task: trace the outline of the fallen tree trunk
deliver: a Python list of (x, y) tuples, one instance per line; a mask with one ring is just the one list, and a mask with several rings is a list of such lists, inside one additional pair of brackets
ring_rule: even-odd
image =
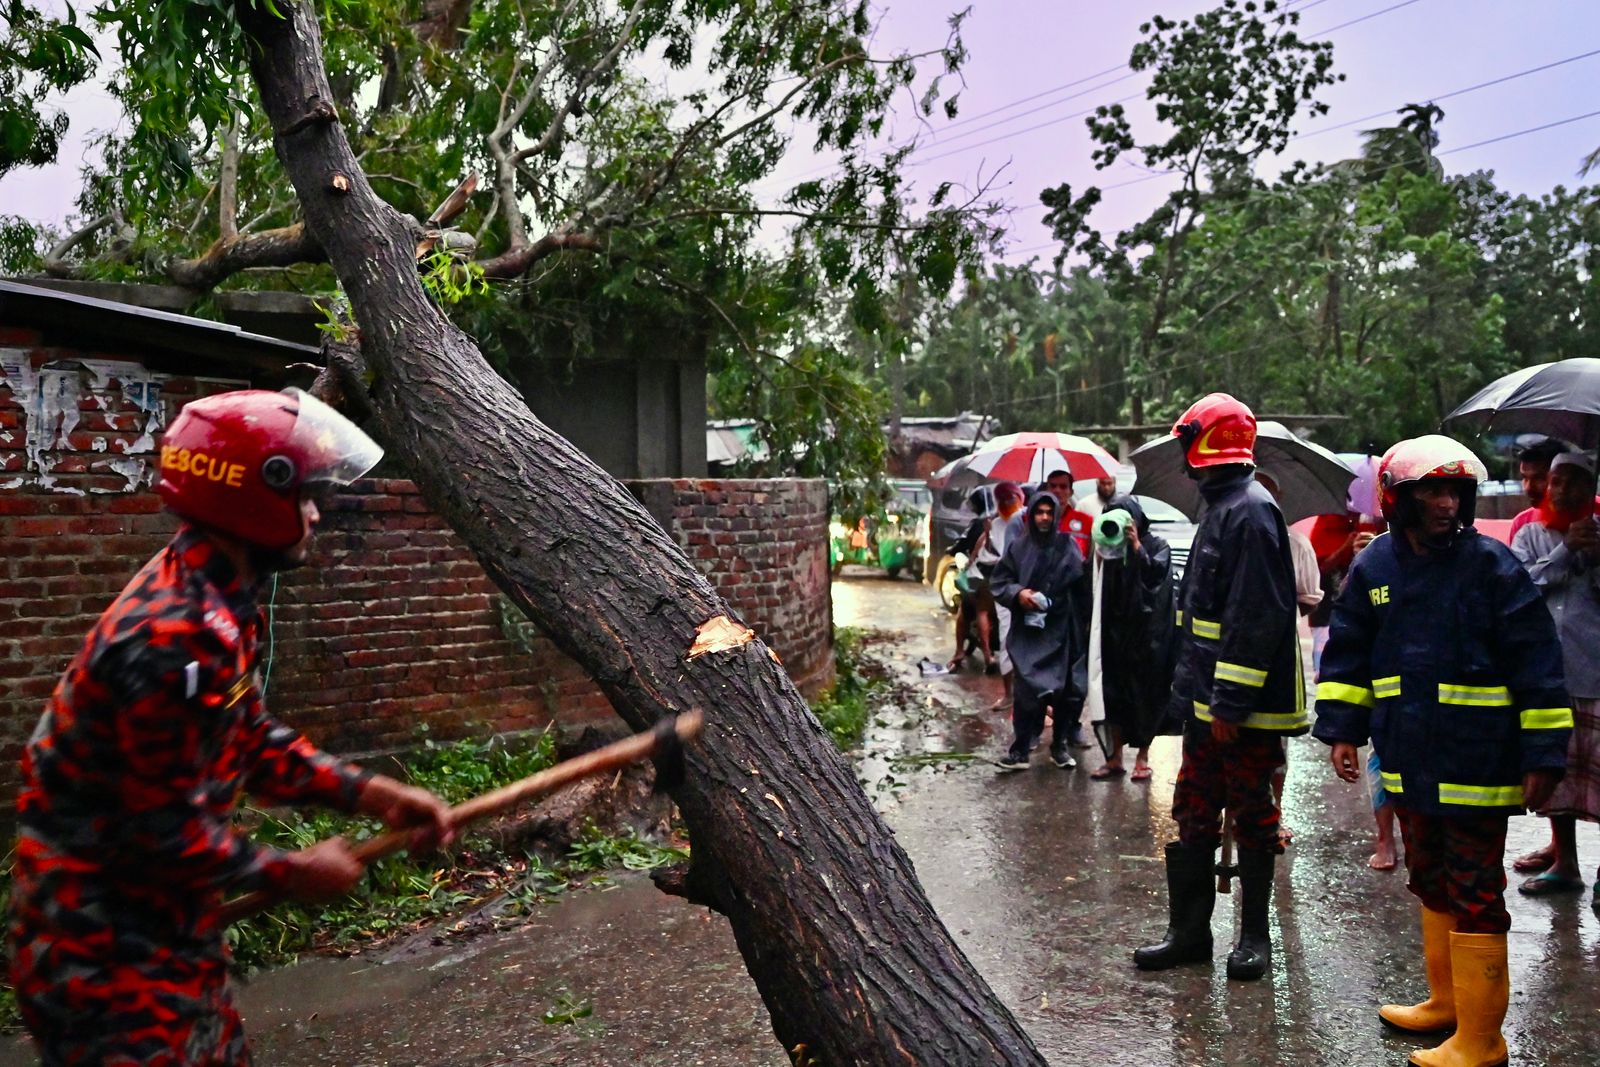
[(538, 420), (466, 337), (437, 312), (418, 283), (408, 223), (375, 194), (358, 167), (331, 103), (315, 19), (303, 4), (281, 5), (282, 19), (243, 0), (235, 8), (251, 41), (252, 72), (276, 134), (276, 148), (302, 202), (306, 225), (337, 273), (355, 311), (369, 384), (346, 378), (353, 401), (369, 405), (377, 436), (404, 460), (424, 496), (472, 548), (492, 578), (564, 651), (588, 670), (629, 725), (642, 730), (662, 715), (698, 706), (708, 713), (704, 741), (689, 752), (687, 781), (673, 791), (693, 838), (693, 861), (677, 891), (726, 915), (784, 1047), (799, 1061), (830, 1065), (1043, 1064), (1030, 1039), (953, 942), (919, 886), (910, 863), (766, 645), (757, 639), (691, 659), (686, 657), (698, 627), (730, 610), (645, 510), (614, 480)]

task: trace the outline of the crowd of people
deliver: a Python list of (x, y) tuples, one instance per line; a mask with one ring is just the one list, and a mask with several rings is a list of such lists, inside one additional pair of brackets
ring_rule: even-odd
[[(1450, 1034), (1441, 1045), (1413, 1053), (1413, 1064), (1485, 1067), (1506, 1061), (1502, 1025), (1508, 1002), (1504, 851), (1509, 817), (1530, 810), (1550, 820), (1551, 843), (1514, 861), (1523, 894), (1542, 896), (1586, 889), (1576, 850), (1575, 823), (1600, 816), (1600, 578), (1595, 459), (1556, 440), (1539, 440), (1518, 455), (1530, 507), (1513, 521), (1510, 548), (1474, 527), (1478, 490), (1488, 471), (1468, 447), (1438, 434), (1398, 442), (1376, 464), (1380, 513), (1321, 515), (1306, 536), (1285, 524), (1274, 478), (1254, 465), (1255, 419), (1246, 404), (1214, 393), (1192, 406), (1173, 427), (1205, 504), (1181, 583), (1171, 577), (1171, 553), (1134, 500), (1106, 478), (1079, 510), (1065, 471), (1052, 476), (1025, 502), (1014, 484), (995, 487), (1002, 509), (969, 529), (970, 575), (994, 605), (1002, 637), (994, 668), (1007, 676), (1013, 739), (997, 763), (1001, 772), (1024, 770), (1049, 723), (1051, 762), (1070, 769), (1087, 720), (1106, 755), (1093, 779), (1121, 778), (1125, 746), (1136, 749), (1133, 779), (1149, 778), (1149, 744), (1161, 734), (1181, 734), (1182, 758), (1172, 804), (1178, 839), (1165, 846), (1170, 921), (1162, 938), (1133, 952), (1135, 966), (1149, 971), (1211, 961), (1218, 848), (1226, 828), (1237, 846), (1242, 899), (1238, 935), (1225, 967), (1231, 979), (1258, 979), (1271, 965), (1270, 905), (1276, 860), (1291, 838), (1279, 819), (1287, 738), (1309, 732), (1325, 744), (1339, 779), (1370, 784), (1378, 835), (1370, 867), (1394, 868), (1398, 825), (1411, 892), (1419, 901), (1428, 996), (1415, 1005), (1383, 1005), (1378, 1015), (1390, 1027), (1417, 1034)], [(1313, 633), (1315, 727), (1299, 635), (1302, 618)]]

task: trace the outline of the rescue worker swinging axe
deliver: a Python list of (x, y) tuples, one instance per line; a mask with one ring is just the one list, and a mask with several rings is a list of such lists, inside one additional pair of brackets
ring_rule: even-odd
[[(530, 776), (451, 807), (448, 812), (448, 825), (453, 831), (504, 813), (535, 799), (582, 780), (607, 774), (648, 758), (656, 763), (655, 790), (664, 792), (683, 780), (683, 744), (699, 736), (703, 726), (703, 713), (696, 708), (681, 715), (664, 718), (648, 730), (562, 762)], [(391, 830), (351, 846), (351, 853), (365, 866), (411, 848), (417, 831)], [(269, 890), (261, 890), (230, 899), (221, 906), (222, 922), (233, 922), (272, 905), (280, 898)]]
[[(244, 892), (251, 908), (269, 899), (329, 900), (348, 893), (372, 858), (402, 847), (446, 843), (456, 827), (570, 781), (676, 747), (700, 729), (697, 711), (451, 810), (433, 794), (326, 753), (266, 710), (258, 667), (264, 630), (258, 592), (275, 573), (306, 564), (324, 493), (374, 468), (383, 450), (348, 419), (307, 393), (293, 389), (227, 392), (191, 401), (162, 435), (157, 494), (180, 522), (173, 539), (138, 572), (95, 624), (65, 672), (22, 754), (7, 952), (18, 1009), (49, 1065), (176, 1064), (246, 1067), (251, 1053), (228, 986), (223, 894)], [(271, 805), (311, 804), (379, 818), (394, 832), (352, 849), (338, 838), (289, 852), (266, 846), (239, 832), (232, 817), (245, 791)]]

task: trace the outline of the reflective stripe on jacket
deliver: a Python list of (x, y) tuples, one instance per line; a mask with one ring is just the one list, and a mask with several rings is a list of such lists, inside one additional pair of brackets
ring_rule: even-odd
[(1369, 735), (1378, 755), (1383, 788), (1408, 807), (1440, 815), (1523, 808), (1522, 774), (1534, 769), (1563, 768), (1573, 719), (1564, 685), (1561, 650), (1552, 619), (1523, 568), (1503, 545), (1468, 528), (1447, 548), (1420, 557), (1404, 537), (1381, 536), (1357, 556), (1334, 608), (1318, 684), (1316, 737), (1328, 743), (1366, 744)]
[(1309, 725), (1297, 624), (1296, 597), (1288, 537), (1282, 514), (1268, 492), (1255, 481), (1252, 469), (1231, 477), (1201, 485), (1209, 506), (1194, 539), (1179, 596), (1180, 647), (1174, 686), (1174, 711), (1208, 722), (1216, 717), (1246, 728), (1284, 734), (1305, 733)]

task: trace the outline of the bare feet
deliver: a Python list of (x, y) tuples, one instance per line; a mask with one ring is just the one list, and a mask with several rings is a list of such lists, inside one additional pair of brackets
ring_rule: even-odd
[(991, 704), (989, 710), (994, 711), (1003, 710), (1009, 707), (1012, 699), (1007, 695), (1002, 695)]
[(1152, 769), (1147, 763), (1137, 762), (1130, 777), (1131, 781), (1144, 781), (1149, 780), (1152, 776)]
[(1513, 861), (1512, 868), (1516, 872), (1529, 874), (1542, 872), (1547, 870), (1556, 862), (1557, 852), (1553, 843), (1540, 849), (1524, 854)]
[(1120, 761), (1116, 762), (1109, 761), (1090, 774), (1090, 778), (1096, 780), (1104, 780), (1124, 776), (1125, 770)]
[(1368, 863), (1369, 868), (1380, 871), (1393, 870), (1398, 862), (1393, 842), (1379, 841), (1375, 851), (1369, 858)]
[(1279, 837), (1280, 848), (1286, 848), (1293, 842), (1294, 836), (1294, 832), (1290, 829), (1286, 827), (1280, 826)]

